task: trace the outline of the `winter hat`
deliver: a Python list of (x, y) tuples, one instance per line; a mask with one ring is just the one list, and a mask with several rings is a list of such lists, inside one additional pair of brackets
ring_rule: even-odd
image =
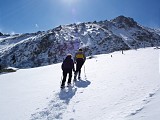
[(72, 58), (72, 55), (71, 54), (67, 54), (66, 58)]
[(79, 51), (83, 51), (80, 47)]

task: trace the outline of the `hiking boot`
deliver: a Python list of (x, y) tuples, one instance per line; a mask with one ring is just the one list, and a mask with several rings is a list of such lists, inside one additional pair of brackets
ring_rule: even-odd
[(71, 83), (68, 83), (67, 87), (70, 87), (71, 85)]
[(75, 80), (76, 80), (77, 74), (75, 72), (74, 79)]
[(64, 89), (66, 87), (63, 85), (61, 85), (61, 89)]

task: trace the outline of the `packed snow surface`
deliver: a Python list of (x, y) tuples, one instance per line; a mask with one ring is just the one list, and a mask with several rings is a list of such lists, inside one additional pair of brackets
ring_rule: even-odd
[(109, 54), (104, 54), (95, 56), (91, 59), (87, 59), (82, 69), (81, 80), (78, 80), (75, 84), (68, 88), (67, 87), (63, 90), (60, 89), (60, 83), (62, 76), (61, 63), (38, 68), (26, 69), (21, 69), (14, 73), (2, 74), (0, 76), (0, 119), (3, 120), (57, 120), (61, 119), (66, 120), (160, 120), (160, 74), (159, 69), (160, 55), (158, 49), (150, 48), (140, 49), (136, 50), (124, 51), (124, 55), (120, 52), (116, 52)]

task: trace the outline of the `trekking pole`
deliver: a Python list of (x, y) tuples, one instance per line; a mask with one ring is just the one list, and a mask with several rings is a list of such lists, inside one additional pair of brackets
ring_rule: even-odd
[(85, 64), (84, 66), (84, 70), (85, 80), (87, 78), (86, 75), (85, 68)]
[(61, 78), (60, 85), (61, 87), (62, 81), (62, 75)]

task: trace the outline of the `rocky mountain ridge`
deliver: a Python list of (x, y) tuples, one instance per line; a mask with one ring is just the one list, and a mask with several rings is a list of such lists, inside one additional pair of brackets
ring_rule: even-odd
[(26, 68), (37, 67), (51, 64), (55, 63), (62, 62), (66, 55), (66, 54), (70, 53), (74, 55), (78, 48), (83, 48), (87, 57), (93, 55), (110, 53), (112, 52), (122, 50), (136, 49), (146, 47), (160, 46), (160, 36), (158, 31), (150, 28), (144, 27), (140, 25), (132, 18), (123, 16), (118, 17), (109, 21), (108, 20), (96, 22), (97, 21), (75, 24), (65, 25), (61, 25), (53, 29), (46, 31), (39, 31), (36, 33), (17, 34), (13, 36), (5, 36), (1, 33), (0, 40), (0, 65), (4, 67), (8, 66), (20, 68)]

